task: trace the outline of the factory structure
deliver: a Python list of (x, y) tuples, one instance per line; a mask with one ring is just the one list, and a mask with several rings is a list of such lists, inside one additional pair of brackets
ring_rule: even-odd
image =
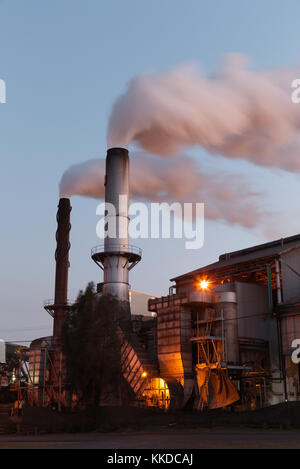
[[(97, 296), (110, 295), (127, 305), (118, 321), (119, 336), (121, 341), (121, 364), (122, 372), (135, 397), (134, 405), (157, 407), (165, 410), (186, 408), (200, 411), (217, 408), (245, 410), (268, 406), (290, 400), (300, 400), (300, 365), (292, 361), (293, 339), (300, 339), (300, 235), (221, 255), (217, 262), (173, 278), (168, 294), (157, 299), (131, 290), (128, 274), (141, 259), (142, 253), (140, 249), (129, 244), (128, 230), (129, 178), (129, 152), (122, 148), (112, 148), (107, 151), (105, 185), (105, 202), (119, 208), (115, 214), (106, 216), (114, 217), (120, 230), (115, 237), (106, 237), (104, 244), (91, 249), (91, 258), (103, 272), (103, 282), (97, 285)], [(56, 401), (58, 408), (72, 404), (68, 383), (68, 375), (61, 345), (61, 330), (66, 316), (72, 307), (68, 299), (68, 279), (70, 238), (70, 199), (61, 198), (58, 206), (55, 292), (54, 299), (45, 303), (45, 308), (54, 318), (53, 336), (36, 339), (31, 343), (29, 355), (29, 383), (28, 400), (33, 405), (47, 406)]]
[(218, 262), (203, 267), (172, 279), (175, 284), (170, 290), (169, 295), (149, 301), (149, 309), (157, 313), (157, 351), (160, 373), (167, 380), (175, 380), (181, 382), (181, 407), (189, 403), (198, 409), (219, 407), (223, 403), (233, 403), (237, 409), (251, 409), (275, 404), (289, 400), (300, 400), (300, 365), (292, 362), (293, 341), (300, 338), (300, 235), (299, 235), (221, 255)]

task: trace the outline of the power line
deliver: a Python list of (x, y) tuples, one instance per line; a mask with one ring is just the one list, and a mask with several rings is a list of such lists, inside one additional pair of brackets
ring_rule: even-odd
[(48, 329), (52, 327), (51, 325), (49, 326), (32, 327), (30, 328), (16, 328), (0, 329), (0, 333), (5, 332), (17, 332), (22, 331), (20, 332), (26, 331), (30, 332), (31, 331), (35, 331), (39, 330)]
[[(223, 322), (237, 320), (247, 319), (259, 317), (264, 317), (264, 319), (269, 320), (267, 319), (276, 320), (276, 317), (268, 316), (268, 314), (266, 313), (257, 313), (259, 314), (254, 314), (246, 316), (236, 316), (238, 317), (232, 319), (228, 319), (224, 318)], [(19, 342), (26, 343), (31, 342), (36, 339), (28, 340), (22, 340), (14, 339), (15, 342)], [(182, 325), (181, 324), (180, 329), (187, 329), (191, 328), (188, 326)], [(82, 332), (90, 330), (89, 328), (82, 328), (81, 330)], [(217, 318), (215, 322), (223, 321), (222, 320), (221, 318)], [(99, 335), (97, 336), (93, 336), (94, 338), (97, 337), (103, 337), (103, 335)], [(8, 340), (4, 339), (2, 339), (6, 342), (13, 342)], [(86, 340), (86, 338), (82, 336), (82, 340)], [(177, 325), (175, 328), (178, 327)]]

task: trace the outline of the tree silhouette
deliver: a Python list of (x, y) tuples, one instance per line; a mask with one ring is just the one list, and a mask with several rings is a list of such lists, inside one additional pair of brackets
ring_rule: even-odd
[(84, 405), (98, 405), (105, 402), (122, 404), (127, 403), (130, 398), (127, 384), (124, 379), (121, 370), (121, 340), (120, 320), (126, 316), (126, 305), (112, 297), (97, 295), (94, 283), (90, 282), (87, 286), (85, 291), (80, 291), (75, 304), (68, 314), (62, 332), (62, 349), (66, 359), (68, 380), (71, 386), (71, 390), (77, 393)]

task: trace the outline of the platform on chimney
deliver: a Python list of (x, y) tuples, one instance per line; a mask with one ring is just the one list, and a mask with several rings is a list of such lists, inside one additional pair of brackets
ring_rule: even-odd
[(104, 260), (107, 257), (115, 255), (122, 256), (127, 258), (130, 265), (128, 270), (130, 270), (141, 260), (142, 254), (142, 250), (138, 247), (132, 245), (126, 244), (119, 244), (106, 246), (103, 244), (92, 248), (91, 252), (91, 256), (95, 263), (103, 270), (103, 266)]
[(49, 299), (51, 300), (45, 300), (44, 303), (44, 309), (53, 317), (54, 317), (55, 311), (58, 309), (63, 309), (66, 311), (70, 310), (74, 304), (75, 303), (69, 300), (68, 300), (65, 302), (60, 303), (55, 301), (54, 299)]

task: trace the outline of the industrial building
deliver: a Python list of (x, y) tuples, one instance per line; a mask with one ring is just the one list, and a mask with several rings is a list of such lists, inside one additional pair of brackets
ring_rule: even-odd
[[(283, 401), (300, 399), (300, 365), (294, 363), (291, 359), (293, 340), (300, 337), (300, 234), (238, 251), (222, 254), (217, 262), (171, 279), (175, 284), (170, 290), (169, 295), (149, 301), (149, 310), (157, 312), (157, 353), (160, 373), (166, 381), (175, 380), (182, 385), (181, 407), (189, 403), (198, 409), (219, 407), (223, 402), (230, 401), (235, 402), (236, 409), (252, 409), (278, 403)], [(236, 401), (232, 383), (239, 395)]]
[(28, 368), (29, 353), (28, 347), (8, 342), (0, 341), (0, 391), (4, 391), (10, 387), (14, 390), (27, 386), (28, 376), (29, 371)]
[[(173, 278), (168, 295), (156, 298), (134, 292), (129, 285), (129, 272), (141, 259), (142, 253), (140, 249), (129, 244), (128, 230), (129, 176), (129, 158), (127, 149), (114, 148), (107, 151), (105, 186), (105, 201), (119, 207), (119, 195), (127, 196), (126, 202), (114, 216), (121, 222), (122, 232), (117, 238), (106, 237), (103, 245), (92, 248), (91, 258), (103, 271), (103, 282), (98, 284), (97, 295), (110, 295), (128, 305), (118, 321), (119, 336), (121, 341), (121, 366), (123, 375), (135, 395), (135, 405), (154, 406), (164, 409), (187, 408), (202, 411), (206, 409), (225, 407), (236, 410), (253, 409), (300, 398), (299, 366), (291, 361), (292, 341), (300, 337), (300, 235), (221, 255), (217, 262)], [(69, 405), (72, 400), (68, 394), (67, 371), (60, 340), (64, 318), (72, 306), (68, 300), (68, 285), (70, 218), (71, 207), (69, 199), (63, 198), (58, 202), (55, 298), (45, 303), (45, 308), (54, 318), (53, 336), (37, 339), (30, 345), (29, 374), (31, 385), (28, 395), (32, 405), (47, 405), (55, 401), (59, 407)]]

